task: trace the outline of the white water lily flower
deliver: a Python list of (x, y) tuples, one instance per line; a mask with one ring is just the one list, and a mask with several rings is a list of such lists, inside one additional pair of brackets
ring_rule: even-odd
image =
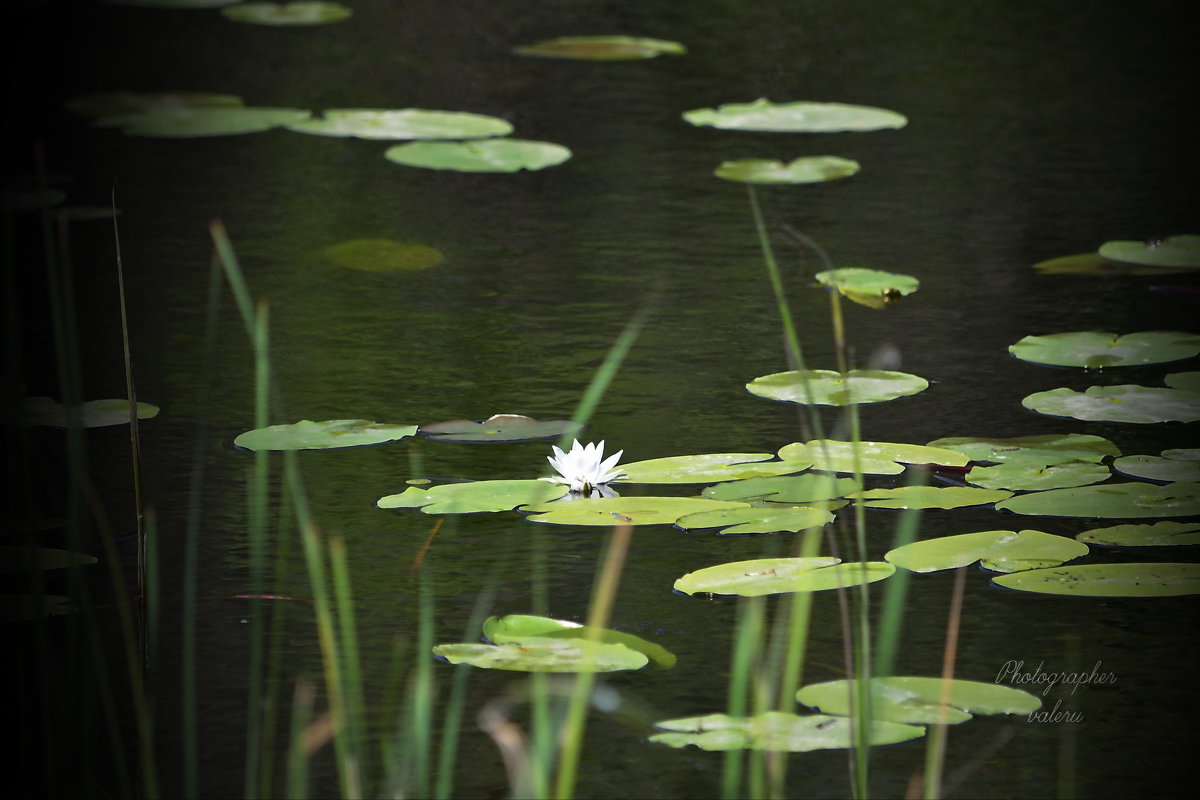
[(582, 445), (575, 439), (571, 450), (564, 453), (558, 446), (552, 446), (555, 456), (546, 458), (559, 475), (544, 479), (552, 482), (567, 484), (572, 492), (588, 493), (621, 476), (622, 472), (613, 469), (623, 453), (623, 449), (603, 460), (604, 441)]

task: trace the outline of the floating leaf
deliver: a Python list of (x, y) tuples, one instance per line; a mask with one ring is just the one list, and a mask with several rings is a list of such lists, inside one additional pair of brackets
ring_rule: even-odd
[(352, 240), (328, 247), (324, 252), (325, 257), (339, 267), (372, 272), (420, 271), (437, 266), (444, 261), (444, 255), (434, 248), (419, 244), (408, 244), (388, 239), (375, 238)]
[(470, 643), (437, 645), (431, 650), (435, 655), (455, 664), (463, 663), (482, 668), (532, 672), (603, 672), (638, 669), (649, 663), (646, 655), (621, 644), (611, 644), (576, 638), (531, 638), (517, 642), (491, 645)]
[(811, 473), (806, 475), (753, 478), (728, 482), (705, 488), (702, 492), (703, 496), (718, 500), (764, 500), (776, 503), (807, 503), (849, 497), (861, 488), (861, 484), (853, 478), (837, 478), (825, 473)]
[(1036, 412), (1053, 416), (1069, 417), (1082, 420), (1139, 423), (1154, 423), (1172, 421), (1189, 422), (1200, 420), (1200, 392), (1124, 384), (1115, 386), (1092, 386), (1082, 393), (1066, 388), (1062, 388), (1031, 394), (1022, 400), (1022, 405)]
[(120, 127), (125, 134), (136, 136), (182, 138), (232, 135), (260, 132), (302, 121), (310, 116), (310, 111), (290, 108), (250, 107), (153, 108), (134, 113), (103, 117), (95, 123), (104, 127)]
[(849, 299), (857, 303), (878, 309), (899, 301), (901, 297), (915, 292), (919, 287), (919, 280), (913, 276), (871, 269), (855, 268), (842, 268), (833, 270), (820, 272), (814, 276), (818, 283), (834, 288)]
[(1165, 376), (1164, 381), (1168, 387), (1185, 390), (1200, 392), (1200, 371), (1190, 371), (1186, 372), (1171, 373)]
[(598, 641), (608, 644), (619, 644), (643, 654), (663, 668), (672, 668), (676, 662), (676, 656), (661, 646), (631, 634), (605, 628), (597, 630), (574, 622), (532, 615), (513, 614), (502, 617), (489, 617), (483, 624), (483, 635), (494, 643), (520, 643), (532, 638), (562, 638), (585, 639), (593, 636)]
[(945, 448), (899, 443), (865, 441), (858, 443), (827, 440), (813, 440), (806, 443), (793, 443), (785, 446), (778, 451), (780, 458), (786, 460), (810, 460), (814, 465), (814, 469), (829, 472), (852, 473), (857, 470), (864, 474), (896, 474), (903, 471), (903, 464), (927, 464), (950, 467), (964, 467), (970, 460), (962, 453)]
[(624, 483), (664, 484), (707, 483), (753, 477), (768, 476), (800, 472), (811, 466), (811, 462), (800, 459), (790, 459), (783, 461), (774, 461), (771, 453), (718, 453), (661, 458), (629, 463), (621, 466), (623, 476), (618, 481)]
[(59, 549), (16, 546), (0, 546), (0, 573), (29, 572), (35, 570), (50, 570), (63, 569), (73, 566), (82, 566), (97, 563), (97, 559), (89, 555)]
[(707, 593), (746, 596), (758, 596), (770, 594), (827, 590), (883, 580), (893, 574), (896, 568), (885, 562), (859, 562), (840, 564), (839, 559), (824, 557), (802, 558), (768, 558), (726, 563), (688, 573), (675, 581), (674, 589), (686, 594)]
[(1104, 259), (1096, 252), (1054, 258), (1033, 264), (1033, 268), (1044, 274), (1126, 275), (1157, 275), (1180, 271), (1176, 269), (1130, 264)]
[(393, 146), (386, 151), (385, 156), (388, 160), (405, 165), (425, 168), (468, 172), (509, 173), (521, 170), (537, 170), (559, 164), (571, 158), (571, 151), (561, 145), (547, 142), (511, 139), (479, 139), (459, 142), (414, 142)]
[(255, 451), (283, 451), (344, 448), (365, 446), (397, 441), (416, 435), (417, 426), (380, 423), (370, 420), (340, 419), (316, 422), (305, 420), (290, 424), (281, 424), (244, 432), (234, 439), (234, 446)]
[(776, 104), (764, 98), (749, 103), (732, 103), (713, 108), (694, 109), (683, 113), (683, 118), (692, 125), (732, 130), (775, 132), (814, 132), (818, 133), (899, 129), (907, 125), (907, 119), (899, 113), (885, 109), (867, 106), (802, 101)]
[(948, 509), (989, 504), (1012, 497), (1013, 493), (1009, 491), (963, 487), (906, 486), (897, 488), (869, 490), (863, 493), (864, 505), (869, 508), (914, 509), (926, 509), (933, 508)]
[(1168, 521), (1149, 524), (1127, 524), (1084, 531), (1076, 536), (1077, 541), (1089, 544), (1105, 546), (1183, 546), (1200, 544), (1200, 523), (1184, 523)]
[(64, 103), (64, 107), (77, 115), (92, 118), (110, 117), (157, 108), (236, 107), (244, 106), (243, 98), (234, 95), (188, 91), (154, 92), (111, 91), (83, 94), (71, 98)]
[(545, 503), (524, 509), (532, 513), (530, 521), (564, 525), (598, 525), (602, 526), (629, 525), (673, 524), (684, 516), (701, 511), (746, 507), (745, 503), (722, 502), (699, 498), (673, 497), (604, 497), (580, 499), (557, 503)]
[(1200, 514), (1200, 484), (1183, 482), (1169, 484), (1164, 486), (1140, 482), (1128, 482), (1043, 491), (1016, 496), (996, 504), (996, 508), (1021, 514), (1047, 516), (1107, 518), (1136, 518), (1189, 516)]
[[(955, 679), (949, 681), (948, 706), (941, 705), (946, 681), (932, 677), (894, 676), (871, 678), (869, 684), (871, 719), (902, 723), (929, 725), (943, 722), (956, 724), (971, 718), (973, 714), (1029, 714), (1041, 707), (1041, 700), (1029, 692), (992, 683)], [(852, 713), (851, 691), (855, 683), (846, 679), (808, 685), (797, 692), (796, 698), (800, 703), (828, 714), (847, 715)]]
[(745, 386), (751, 394), (769, 399), (793, 403), (838, 406), (882, 402), (919, 393), (928, 387), (928, 381), (918, 376), (900, 372), (877, 370), (851, 370), (845, 374), (830, 370), (805, 370), (769, 374), (755, 379)]
[(231, 20), (236, 22), (275, 26), (301, 26), (330, 24), (345, 20), (352, 16), (354, 10), (340, 3), (303, 0), (293, 2), (278, 3), (264, 2), (247, 2), (221, 9), (221, 13)]
[(908, 570), (922, 573), (964, 567), (978, 560), (983, 568), (998, 572), (1010, 572), (1054, 566), (1085, 555), (1090, 551), (1087, 545), (1075, 540), (1034, 530), (994, 530), (981, 532), (955, 535), (914, 542), (888, 552), (884, 557), (886, 561)]
[(1048, 434), (1042, 435), (1007, 438), (985, 437), (953, 437), (938, 439), (929, 443), (930, 447), (945, 448), (963, 453), (973, 461), (982, 462), (1017, 463), (1046, 466), (1076, 461), (1099, 462), (1106, 456), (1118, 456), (1122, 453), (1112, 442), (1100, 436), (1076, 434)]
[(1200, 268), (1200, 236), (1184, 234), (1147, 242), (1131, 241), (1112, 241), (1104, 243), (1098, 250), (1100, 256), (1110, 260), (1148, 266), (1172, 268)]
[(568, 487), (539, 480), (491, 480), (437, 485), (426, 490), (413, 486), (398, 494), (385, 496), (377, 501), (377, 506), (384, 509), (401, 508), (419, 508), (426, 514), (451, 514), (507, 511), (518, 507), (548, 502), (568, 494)]
[(1105, 465), (1083, 462), (1067, 462), (1059, 465), (1043, 466), (1030, 462), (1018, 460), (987, 467), (975, 466), (966, 474), (966, 480), (973, 485), (991, 489), (1007, 489), (1015, 491), (1036, 491), (1081, 486), (1101, 482), (1112, 476), (1110, 470)]
[[(821, 715), (798, 715), (770, 710), (754, 717), (734, 718), (721, 714), (666, 720), (655, 725), (672, 732), (649, 736), (649, 741), (679, 748), (695, 746), (707, 751), (725, 751), (741, 749), (800, 752), (828, 749), (842, 749), (856, 746), (855, 732), (850, 718)], [(923, 727), (876, 720), (870, 723), (868, 734), (871, 745), (893, 744), (918, 738), (924, 735)]]
[(1175, 596), (1200, 593), (1200, 564), (1154, 563), (1133, 564), (1092, 564), (1033, 570), (994, 577), (992, 583), (1011, 589), (1048, 594), (1088, 596), (1125, 597)]
[(458, 420), (422, 425), (418, 431), (431, 440), (469, 442), (508, 442), (557, 438), (572, 427), (570, 420), (538, 420), (522, 415), (498, 414), (481, 421), (471, 420)]
[[(104, 399), (83, 402), (78, 411), (81, 425), (85, 428), (104, 427), (130, 423), (130, 406), (126, 399)], [(28, 425), (66, 428), (70, 424), (66, 406), (55, 402), (49, 397), (35, 396), (25, 398), (24, 413), (24, 423)], [(158, 407), (148, 403), (137, 402), (137, 419), (143, 420), (155, 417), (160, 412)]]
[(1034, 363), (1056, 366), (1095, 368), (1156, 364), (1189, 358), (1200, 353), (1200, 335), (1171, 331), (1146, 331), (1119, 336), (1109, 332), (1086, 331), (1025, 337), (1009, 347), (1009, 351), (1015, 358)]
[(1122, 474), (1155, 481), (1170, 482), (1187, 481), (1200, 482), (1200, 449), (1164, 451), (1161, 457), (1142, 455), (1129, 456), (1116, 459), (1113, 463), (1113, 468)]
[(728, 535), (788, 532), (796, 532), (825, 525), (833, 521), (834, 516), (828, 509), (803, 506), (772, 508), (757, 506), (691, 513), (675, 521), (677, 526), (686, 530), (710, 528), (721, 528), (720, 534)]
[(825, 182), (852, 176), (861, 170), (860, 164), (854, 160), (833, 156), (811, 156), (798, 158), (788, 163), (764, 159), (746, 159), (722, 162), (714, 172), (714, 176), (727, 180), (755, 184), (801, 184)]
[(681, 55), (686, 53), (686, 48), (678, 42), (649, 38), (622, 36), (565, 36), (516, 47), (513, 52), (521, 55), (580, 60), (618, 61), (648, 59), (664, 54)]
[(373, 109), (331, 109), (323, 112), (323, 116), (287, 126), (289, 130), (332, 137), (353, 137), (378, 140), (426, 139), (481, 139), (510, 134), (513, 129), (511, 124), (500, 118), (472, 113), (408, 108), (395, 110)]

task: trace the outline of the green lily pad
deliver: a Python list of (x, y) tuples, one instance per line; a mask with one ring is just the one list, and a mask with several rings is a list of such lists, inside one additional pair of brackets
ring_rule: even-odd
[(1200, 392), (1200, 371), (1189, 371), (1183, 372), (1172, 373), (1165, 376), (1164, 381), (1167, 386), (1172, 388)]
[(825, 182), (853, 176), (862, 169), (860, 164), (853, 160), (835, 156), (810, 156), (797, 158), (788, 163), (765, 159), (745, 159), (722, 162), (714, 172), (714, 176), (731, 181), (755, 184), (804, 184)]
[(1180, 268), (1200, 268), (1200, 236), (1183, 234), (1149, 242), (1131, 241), (1112, 241), (1104, 243), (1098, 250), (1100, 256), (1110, 260), (1157, 267)]
[[(126, 399), (103, 399), (83, 402), (79, 410), (82, 427), (91, 428), (128, 424), (130, 420), (130, 406)], [(50, 397), (35, 396), (25, 398), (24, 409), (24, 425), (66, 428), (69, 424), (66, 406), (55, 402)], [(151, 419), (159, 413), (159, 407), (148, 403), (137, 402), (137, 416), (139, 420)]]
[(1006, 489), (1016, 491), (1036, 491), (1081, 486), (1101, 482), (1112, 476), (1109, 468), (1101, 464), (1082, 462), (1068, 462), (1057, 465), (1040, 465), (1025, 461), (1013, 461), (991, 466), (974, 466), (966, 476), (967, 482), (980, 487), (991, 489)]
[(623, 36), (565, 36), (516, 47), (513, 52), (520, 55), (580, 60), (614, 61), (647, 59), (666, 54), (681, 55), (686, 53), (686, 47), (678, 42), (650, 38)]
[(897, 129), (904, 127), (907, 123), (906, 117), (894, 111), (868, 106), (802, 101), (798, 102), (774, 103), (764, 97), (749, 103), (732, 103), (713, 108), (694, 109), (683, 113), (683, 118), (692, 125), (732, 130), (775, 132), (812, 132), (819, 133)]
[(95, 124), (104, 127), (119, 127), (127, 135), (152, 137), (181, 138), (219, 136), (253, 133), (297, 123), (312, 116), (308, 110), (289, 108), (254, 107), (212, 107), (152, 108), (139, 112), (100, 118)]
[(1030, 362), (1054, 366), (1097, 368), (1155, 364), (1190, 358), (1200, 353), (1200, 335), (1171, 331), (1144, 331), (1121, 336), (1108, 332), (1086, 331), (1025, 337), (1009, 347), (1009, 352), (1016, 358)]
[(1133, 564), (1090, 564), (1033, 570), (994, 577), (991, 583), (1011, 589), (1048, 594), (1111, 597), (1181, 596), (1200, 593), (1200, 564), (1156, 563)]
[(458, 142), (414, 142), (393, 146), (386, 151), (385, 157), (394, 163), (423, 168), (468, 172), (511, 173), (522, 169), (538, 170), (562, 163), (571, 157), (571, 151), (564, 146), (547, 142), (513, 139), (477, 139)]
[(778, 451), (779, 457), (785, 460), (810, 460), (816, 470), (828, 472), (853, 473), (857, 467), (862, 474), (897, 474), (903, 471), (903, 464), (927, 464), (950, 467), (963, 467), (970, 461), (964, 454), (947, 448), (898, 443), (865, 441), (858, 443), (827, 440), (813, 440), (806, 443), (793, 443), (785, 446)]
[(444, 255), (434, 248), (419, 244), (408, 244), (384, 238), (366, 238), (347, 241), (326, 248), (323, 255), (336, 266), (367, 272), (403, 272), (420, 271), (434, 267), (444, 262)]
[(604, 497), (572, 500), (558, 503), (545, 503), (528, 507), (526, 511), (531, 512), (530, 521), (564, 525), (596, 525), (610, 527), (616, 525), (636, 525), (673, 524), (682, 517), (696, 512), (745, 507), (744, 503), (722, 502), (700, 498), (672, 497)]
[(820, 272), (814, 276), (818, 283), (835, 289), (852, 301), (862, 305), (878, 309), (899, 301), (901, 297), (915, 292), (919, 287), (919, 280), (913, 276), (871, 269), (855, 268), (842, 268), (833, 270)]
[(810, 467), (811, 462), (800, 459), (790, 459), (783, 461), (774, 461), (771, 453), (718, 453), (670, 457), (640, 461), (622, 465), (621, 469), (624, 474), (618, 481), (623, 483), (666, 484), (709, 483), (752, 477), (771, 476), (800, 472)]
[(386, 496), (377, 500), (377, 506), (384, 509), (403, 508), (420, 508), (425, 514), (447, 514), (493, 512), (512, 510), (520, 506), (528, 506), (548, 502), (566, 495), (569, 487), (539, 480), (491, 480), (437, 485), (425, 490), (413, 485), (401, 493)]
[[(649, 741), (678, 748), (694, 746), (707, 751), (725, 751), (741, 749), (776, 751), (805, 752), (826, 749), (846, 749), (856, 745), (855, 733), (850, 718), (824, 715), (797, 715), (773, 711), (747, 718), (732, 718), (722, 713), (657, 722), (655, 726), (671, 732), (651, 735)], [(877, 720), (871, 722), (868, 735), (871, 745), (893, 744), (919, 738), (925, 734), (923, 727)]]
[(1042, 467), (1075, 461), (1090, 462), (1100, 462), (1104, 457), (1121, 455), (1120, 450), (1110, 441), (1100, 436), (1076, 434), (1049, 434), (1042, 435), (1006, 438), (988, 437), (948, 437), (929, 442), (930, 447), (945, 448), (963, 453), (975, 462), (1020, 463)]
[(1185, 523), (1168, 521), (1149, 524), (1126, 524), (1109, 527), (1091, 529), (1077, 535), (1076, 539), (1082, 543), (1106, 546), (1132, 547), (1155, 546), (1184, 546), (1200, 544), (1200, 523)]
[(1123, 474), (1133, 477), (1162, 482), (1174, 482), (1183, 481), (1200, 482), (1200, 449), (1164, 451), (1162, 456), (1135, 455), (1116, 459), (1113, 463), (1113, 468)]
[(710, 528), (720, 528), (719, 534), (730, 535), (789, 532), (796, 532), (823, 526), (833, 521), (834, 516), (828, 508), (818, 508), (803, 506), (772, 508), (755, 506), (749, 507), (700, 512), (689, 514), (676, 521), (677, 526), (686, 530)]
[(316, 422), (305, 420), (290, 424), (281, 424), (244, 432), (233, 439), (236, 447), (254, 451), (281, 451), (346, 448), (380, 444), (401, 440), (417, 435), (417, 426), (380, 423), (371, 420), (342, 419)]
[(90, 118), (108, 117), (133, 113), (155, 108), (234, 107), (244, 106), (243, 98), (233, 95), (190, 91), (148, 92), (112, 91), (89, 93), (75, 96), (65, 101), (64, 107), (75, 114)]
[(305, 26), (330, 24), (345, 20), (353, 15), (353, 9), (339, 3), (308, 0), (297, 0), (293, 2), (278, 3), (264, 2), (246, 2), (221, 9), (221, 13), (231, 20), (236, 22), (274, 26)]
[(54, 570), (97, 563), (97, 559), (89, 555), (60, 549), (17, 546), (0, 546), (0, 573), (28, 572), (35, 570)]
[(1139, 423), (1147, 424), (1172, 421), (1189, 422), (1200, 420), (1200, 392), (1125, 384), (1114, 386), (1092, 386), (1082, 393), (1066, 388), (1062, 388), (1030, 394), (1022, 400), (1022, 405), (1036, 412), (1052, 416), (1068, 417), (1082, 420)]
[(998, 572), (1010, 572), (1054, 566), (1085, 555), (1090, 551), (1087, 545), (1075, 540), (1034, 530), (995, 530), (955, 535), (914, 542), (885, 553), (884, 560), (910, 571), (922, 573), (963, 567), (978, 561), (983, 568)]
[(688, 573), (676, 580), (673, 587), (678, 591), (689, 595), (698, 593), (749, 596), (825, 590), (859, 585), (885, 579), (894, 573), (895, 567), (885, 562), (868, 562), (838, 563), (840, 559), (824, 557), (802, 558), (766, 558), (726, 563)]
[(513, 126), (505, 120), (495, 117), (472, 113), (407, 108), (390, 110), (380, 109), (331, 109), (324, 111), (322, 117), (309, 119), (286, 127), (292, 131), (335, 137), (353, 137), (377, 140), (428, 139), (484, 139), (488, 137), (505, 136), (512, 132)]
[[(972, 718), (973, 714), (1029, 714), (1041, 707), (1041, 700), (1031, 693), (1016, 688), (990, 683), (958, 679), (950, 680), (948, 706), (941, 705), (945, 681), (934, 677), (893, 676), (870, 678), (871, 715), (873, 719), (901, 723), (928, 725), (942, 722), (956, 724)], [(851, 713), (851, 689), (854, 681), (837, 680), (806, 686), (797, 692), (796, 698), (800, 703), (828, 714), (847, 715)]]
[(1139, 482), (1126, 482), (1052, 490), (1021, 495), (996, 503), (996, 508), (1022, 514), (1044, 516), (1111, 518), (1142, 518), (1190, 516), (1200, 514), (1200, 484), (1184, 482), (1161, 485)]
[(1102, 258), (1098, 253), (1093, 252), (1053, 258), (1036, 263), (1032, 267), (1043, 274), (1125, 275), (1159, 275), (1180, 271), (1175, 269), (1132, 264)]
[(990, 504), (1012, 497), (1014, 493), (1010, 491), (965, 487), (906, 486), (897, 488), (869, 490), (863, 493), (864, 505), (869, 508), (912, 509), (928, 509), (932, 508), (947, 509)]
[(763, 500), (775, 503), (807, 503), (849, 497), (861, 489), (861, 484), (853, 478), (836, 478), (827, 473), (811, 473), (806, 475), (753, 478), (728, 482), (705, 488), (702, 492), (703, 496), (717, 500)]
[(928, 380), (907, 373), (879, 370), (850, 370), (846, 375), (832, 370), (805, 370), (769, 374), (755, 379), (745, 387), (751, 394), (768, 399), (794, 403), (836, 406), (883, 402), (919, 393), (928, 387)]
[(538, 420), (522, 415), (498, 414), (481, 421), (471, 420), (458, 420), (422, 425), (418, 432), (434, 441), (487, 442), (509, 442), (557, 438), (570, 429), (572, 423), (568, 420)]
[(663, 668), (672, 668), (677, 660), (675, 655), (661, 646), (631, 634), (609, 629), (595, 629), (574, 622), (532, 615), (512, 614), (501, 617), (491, 616), (483, 623), (483, 634), (489, 640), (498, 644), (523, 642), (531, 638), (553, 638), (586, 639), (595, 635), (596, 640), (608, 644), (619, 644), (643, 654)]
[(432, 653), (454, 664), (464, 663), (481, 668), (531, 672), (604, 672), (639, 669), (647, 664), (649, 659), (646, 655), (623, 645), (589, 641), (581, 638), (530, 637), (517, 642), (498, 644), (443, 644), (433, 647)]

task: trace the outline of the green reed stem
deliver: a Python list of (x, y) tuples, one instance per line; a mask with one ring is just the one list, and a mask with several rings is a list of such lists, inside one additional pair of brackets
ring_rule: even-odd
[(945, 717), (950, 701), (952, 681), (954, 677), (959, 629), (965, 583), (966, 567), (961, 567), (956, 570), (947, 625), (946, 645), (943, 656), (942, 683), (939, 705), (939, 721), (931, 727), (926, 753), (923, 790), (923, 797), (927, 800), (935, 800), (942, 796), (942, 783), (948, 727)]
[[(760, 652), (765, 621), (765, 605), (763, 597), (749, 597), (738, 600), (734, 644), (731, 656), (731, 667), (727, 713), (730, 717), (741, 718), (746, 716), (749, 708), (749, 696), (753, 666)], [(742, 781), (744, 753), (739, 749), (726, 751), (723, 759), (722, 780), (722, 797), (726, 800), (733, 800), (743, 796)]]
[[(438, 766), (434, 795), (437, 800), (447, 800), (452, 796), (454, 776), (463, 716), (465, 710), (467, 686), (474, 667), (467, 664), (458, 664), (455, 668), (452, 686), (443, 717), (443, 727), (438, 756)], [(499, 570), (494, 570), (485, 589), (476, 596), (475, 603), (462, 640), (469, 641), (481, 627), (487, 611), (491, 606), (499, 579)], [(421, 653), (420, 657), (428, 661), (427, 654)]]
[(337, 615), (337, 625), (340, 632), (340, 653), (343, 666), (342, 676), (346, 706), (345, 724), (343, 734), (346, 740), (345, 754), (350, 761), (352, 775), (360, 775), (364, 763), (365, 743), (363, 726), (365, 722), (365, 706), (362, 693), (362, 674), (354, 616), (354, 605), (344, 540), (339, 536), (332, 536), (329, 542), (330, 560)]
[(287, 797), (291, 800), (304, 800), (308, 795), (308, 765), (313, 718), (313, 710), (316, 692), (315, 686), (307, 680), (299, 679), (295, 685), (292, 704), (286, 779)]

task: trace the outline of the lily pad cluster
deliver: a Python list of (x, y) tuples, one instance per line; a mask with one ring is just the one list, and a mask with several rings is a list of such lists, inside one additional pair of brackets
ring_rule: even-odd
[(567, 420), (537, 420), (523, 415), (498, 414), (483, 420), (455, 420), (423, 425), (380, 423), (371, 420), (345, 419), (318, 421), (302, 420), (295, 423), (275, 425), (244, 432), (234, 439), (235, 446), (249, 450), (316, 450), (366, 446), (399, 441), (421, 434), (434, 441), (483, 442), (509, 442), (553, 438), (561, 435), (571, 426)]

